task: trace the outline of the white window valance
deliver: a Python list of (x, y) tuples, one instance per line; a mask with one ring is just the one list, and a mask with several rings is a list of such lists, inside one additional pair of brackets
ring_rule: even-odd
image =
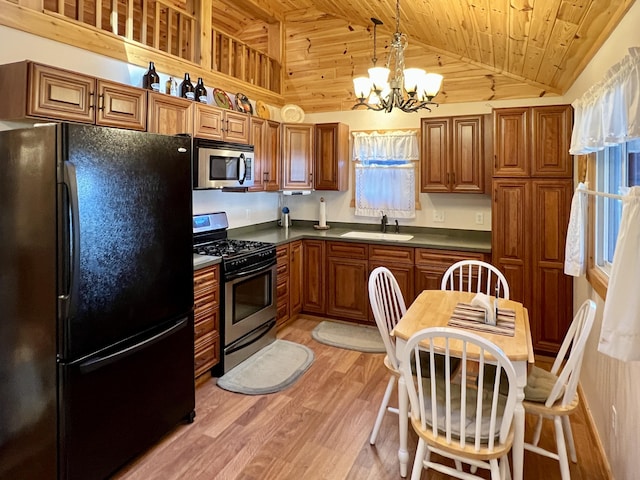
[(622, 61), (612, 67), (601, 81), (592, 86), (582, 97), (573, 102), (574, 112), (574, 123), (570, 151), (571, 155), (585, 154), (603, 149), (608, 146), (626, 142), (640, 137), (640, 47), (632, 47)]
[(353, 160), (365, 163), (374, 162), (405, 161), (414, 161), (419, 159), (419, 151), (416, 131), (391, 131), (382, 133), (374, 132), (353, 132)]

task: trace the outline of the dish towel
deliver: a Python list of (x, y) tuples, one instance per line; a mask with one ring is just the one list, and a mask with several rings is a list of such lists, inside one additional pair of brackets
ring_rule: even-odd
[(564, 273), (571, 276), (577, 277), (585, 274), (586, 270), (585, 251), (586, 223), (586, 194), (582, 191), (586, 190), (584, 183), (580, 182), (572, 198), (571, 208), (565, 247), (565, 258)]
[(640, 186), (630, 187), (629, 193), (623, 197), (623, 204), (621, 220), (607, 292), (604, 308), (602, 326), (598, 349), (602, 353), (614, 358), (624, 361), (640, 361), (640, 295), (638, 295), (638, 287), (640, 280)]

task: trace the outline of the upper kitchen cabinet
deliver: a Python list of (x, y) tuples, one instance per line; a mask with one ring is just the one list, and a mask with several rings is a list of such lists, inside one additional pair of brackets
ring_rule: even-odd
[(349, 126), (339, 123), (315, 124), (315, 140), (314, 177), (314, 188), (317, 190), (327, 190), (344, 191), (348, 189), (348, 174), (349, 170), (348, 166), (349, 156)]
[(572, 174), (572, 164), (569, 149), (572, 124), (572, 107), (568, 105), (525, 107), (502, 109), (495, 109), (494, 114), (494, 177), (543, 177), (570, 178)]
[(425, 193), (485, 193), (486, 175), (486, 158), (489, 154), (491, 146), (490, 135), (490, 115), (476, 115), (474, 116), (427, 118), (421, 119), (421, 191)]
[(154, 92), (148, 92), (148, 131), (167, 135), (186, 134), (192, 135), (193, 130), (193, 108), (194, 102), (183, 98), (166, 95)]
[(249, 144), (250, 132), (250, 127), (249, 116), (246, 114), (196, 102), (194, 105), (195, 116), (194, 123), (194, 137), (203, 138), (245, 144)]
[(313, 174), (314, 132), (314, 124), (282, 124), (282, 183), (281, 187), (285, 190), (310, 190), (314, 187)]
[(0, 118), (11, 120), (30, 118), (68, 121), (139, 130), (145, 130), (146, 126), (147, 94), (145, 90), (28, 61), (0, 66), (0, 88), (4, 92), (10, 92), (0, 105)]
[(280, 123), (271, 120), (267, 120), (257, 117), (251, 117), (250, 125), (251, 137), (251, 141), (254, 146), (254, 185), (250, 187), (250, 191), (275, 191), (279, 190), (280, 186), (279, 178), (280, 174)]

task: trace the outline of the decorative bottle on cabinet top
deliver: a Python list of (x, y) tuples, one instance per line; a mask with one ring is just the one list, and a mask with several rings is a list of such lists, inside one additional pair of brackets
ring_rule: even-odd
[(154, 91), (159, 92), (160, 90), (160, 78), (155, 69), (154, 62), (150, 61), (148, 71), (144, 74), (143, 79), (143, 88)]
[(179, 93), (181, 97), (193, 100), (195, 99), (194, 87), (190, 80), (189, 73), (185, 73), (185, 76), (179, 87)]
[(201, 77), (199, 77), (194, 91), (195, 96), (194, 100), (198, 102), (204, 103), (208, 103), (207, 95), (207, 91), (204, 85), (203, 80)]

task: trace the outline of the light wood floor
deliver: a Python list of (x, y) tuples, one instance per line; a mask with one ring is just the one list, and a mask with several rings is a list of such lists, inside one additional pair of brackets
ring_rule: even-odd
[[(397, 456), (398, 441), (397, 418), (390, 412), (385, 417), (375, 446), (371, 446), (368, 440), (388, 379), (381, 354), (368, 354), (326, 346), (313, 340), (310, 333), (318, 321), (300, 318), (279, 332), (278, 337), (308, 345), (315, 353), (314, 365), (293, 386), (279, 393), (259, 396), (248, 396), (227, 392), (217, 387), (213, 378), (196, 389), (196, 416), (194, 424), (178, 426), (152, 449), (123, 469), (114, 478), (120, 480), (182, 479), (277, 480), (373, 480), (400, 479)], [(578, 464), (571, 464), (571, 479), (576, 480), (602, 480), (607, 478), (587, 426), (583, 409), (571, 419), (578, 453)], [(555, 480), (561, 478), (557, 462), (525, 451), (525, 480)], [(546, 422), (541, 446), (553, 445), (553, 427)], [(417, 439), (409, 426), (410, 473)], [(422, 479), (442, 480), (449, 477), (431, 471), (422, 473)]]

